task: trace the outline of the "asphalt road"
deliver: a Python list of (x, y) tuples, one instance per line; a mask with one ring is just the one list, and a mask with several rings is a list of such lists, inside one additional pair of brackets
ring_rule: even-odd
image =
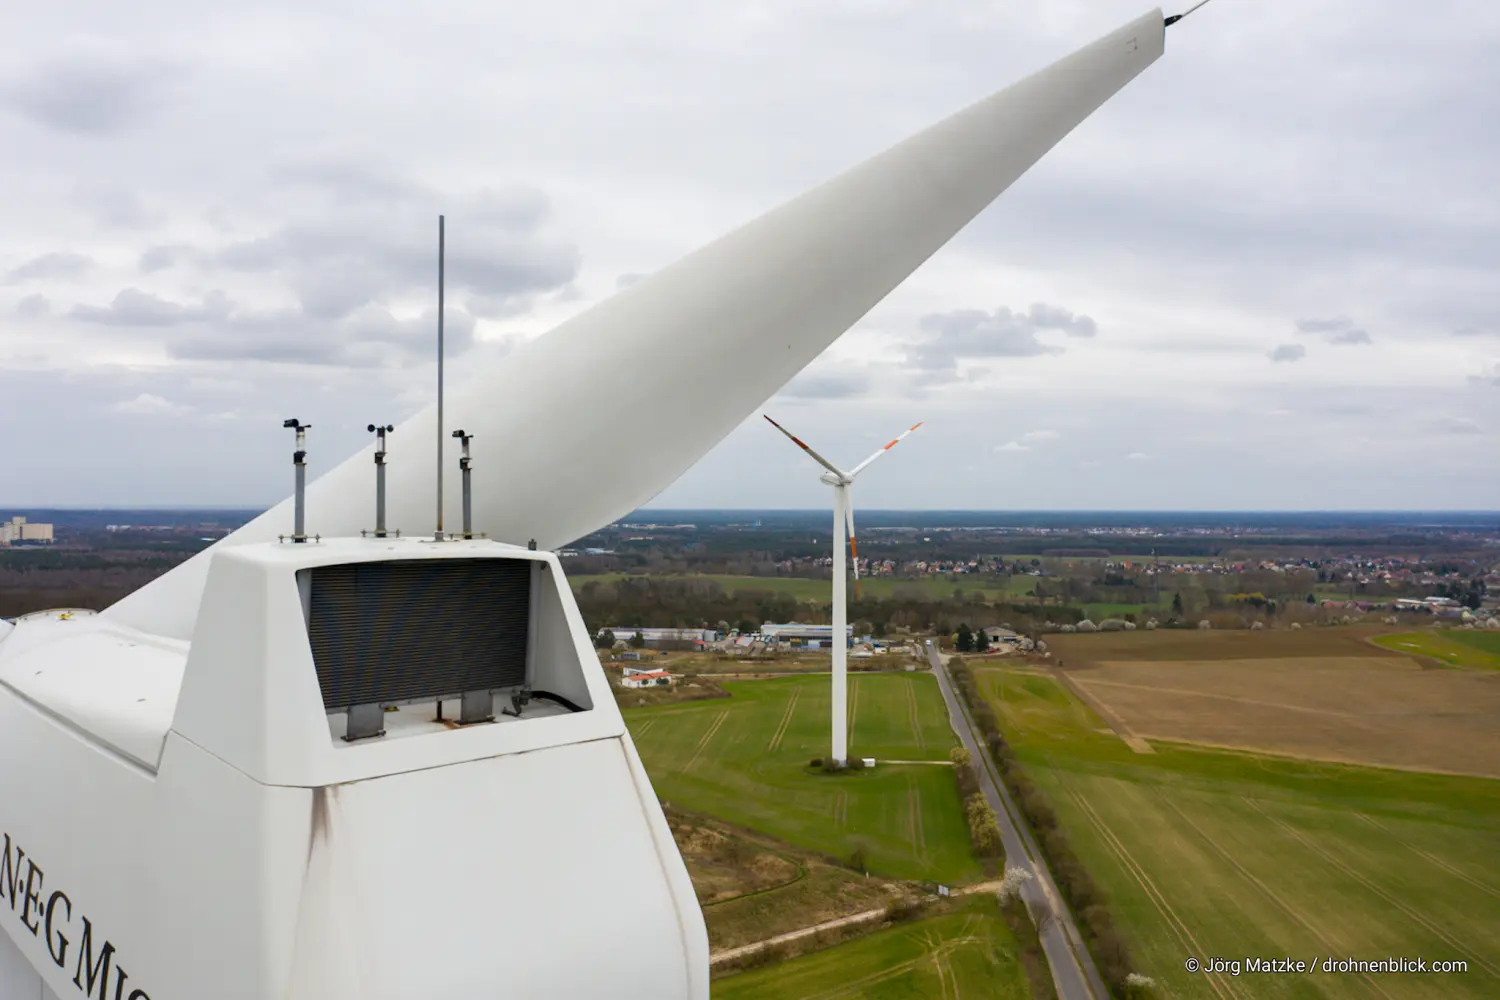
[(1029, 830), (1004, 786), (983, 743), (982, 736), (968, 714), (935, 647), (928, 647), (928, 656), (950, 716), (951, 726), (973, 758), (982, 791), (998, 817), (1006, 859), (1006, 866), (1024, 868), (1034, 876), (1023, 884), (1022, 896), (1039, 930), (1039, 935), (1060, 1000), (1108, 1000), (1108, 992), (1079, 934), (1074, 918), (1060, 894)]

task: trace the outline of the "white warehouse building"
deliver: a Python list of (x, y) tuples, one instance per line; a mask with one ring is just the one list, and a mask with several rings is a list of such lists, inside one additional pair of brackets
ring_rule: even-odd
[(636, 633), (640, 633), (645, 644), (649, 646), (670, 643), (713, 642), (719, 637), (715, 630), (696, 628), (661, 628), (626, 626), (600, 628), (596, 635), (601, 638), (608, 632), (613, 632), (616, 641), (629, 641)]
[[(790, 623), (782, 624), (766, 623), (761, 626), (761, 634), (767, 642), (797, 642), (803, 644), (830, 647), (833, 639), (833, 627), (829, 625)], [(847, 645), (852, 638), (853, 629), (851, 625), (845, 628), (845, 641)]]

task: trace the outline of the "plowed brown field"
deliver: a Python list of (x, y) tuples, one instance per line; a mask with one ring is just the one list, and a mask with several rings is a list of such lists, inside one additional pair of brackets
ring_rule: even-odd
[(1429, 668), (1364, 641), (1380, 628), (1354, 628), (1262, 632), (1152, 631), (1052, 637), (1049, 642), (1069, 681), (1123, 724), (1121, 735), (1243, 749), (1315, 759), (1429, 771), (1500, 777), (1500, 673)]

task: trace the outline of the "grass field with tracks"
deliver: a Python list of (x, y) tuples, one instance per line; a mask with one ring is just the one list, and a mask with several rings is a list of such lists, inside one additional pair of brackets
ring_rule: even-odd
[(1027, 1000), (1030, 995), (1024, 973), (1017, 959), (1015, 941), (992, 899), (967, 901), (957, 912), (892, 928), (791, 961), (717, 980), (711, 989), (714, 1000), (945, 1000)]
[(674, 805), (772, 835), (802, 848), (846, 859), (859, 848), (873, 874), (959, 883), (977, 878), (981, 871), (971, 855), (967, 827), (951, 768), (941, 763), (892, 764), (887, 761), (944, 761), (955, 742), (935, 680), (925, 673), (850, 675), (849, 683), (850, 756), (875, 757), (881, 762), (872, 770), (832, 775), (811, 771), (808, 762), (829, 752), (830, 677), (822, 675), (724, 683), (731, 698), (653, 708), (628, 709), (623, 713), (659, 797)]
[(1500, 668), (1500, 631), (1423, 630), (1377, 636), (1372, 642), (1396, 652), (1425, 657), (1451, 666), (1495, 669)]
[[(1495, 998), (1500, 989), (1500, 781), (1335, 764), (1153, 741), (1154, 753), (1135, 753), (1049, 671), (999, 666), (976, 672), (1018, 757), (1056, 811), (1060, 828), (1109, 897), (1117, 926), (1128, 936), (1138, 970), (1158, 980), (1167, 997), (1242, 1000), (1265, 998)], [(1185, 958), (1283, 956), (1299, 959), (1413, 957), (1468, 960), (1468, 972), (1443, 975), (1188, 975)], [(1232, 657), (1248, 656), (1244, 639), (1221, 642)], [(1169, 636), (1181, 656), (1193, 639)], [(1139, 653), (1158, 661), (1173, 651), (1159, 648)], [(1074, 643), (1070, 663), (1083, 646)]]

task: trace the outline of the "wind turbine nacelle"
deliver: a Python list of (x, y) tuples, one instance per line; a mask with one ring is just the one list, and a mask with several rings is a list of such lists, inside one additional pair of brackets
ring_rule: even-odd
[(824, 472), (820, 477), (820, 481), (827, 485), (836, 487), (843, 485), (847, 485), (847, 481), (842, 477), (836, 475), (830, 472)]
[(555, 554), (490, 542), (340, 539), (314, 544), (250, 544), (213, 554), (194, 642), (165, 639), (84, 611), (23, 616), (0, 640), (0, 998), (99, 996), (131, 1000), (330, 1000), (341, 998), (617, 997), (707, 999), (708, 948), (702, 915), (664, 816), (623, 723)]

